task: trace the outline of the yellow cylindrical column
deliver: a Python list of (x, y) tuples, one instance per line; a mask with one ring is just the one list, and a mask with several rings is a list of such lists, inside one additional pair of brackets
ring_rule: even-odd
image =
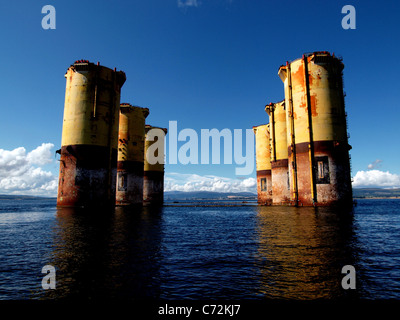
[(271, 103), (265, 107), (265, 111), (269, 114), (270, 131), (271, 157), (271, 171), (272, 193), (272, 203), (275, 205), (286, 204), (289, 200), (290, 197), (289, 192), (288, 167), (288, 159), (287, 136), (286, 113), (285, 100), (277, 103)]
[(347, 204), (352, 202), (352, 197), (349, 156), (349, 150), (344, 102), (342, 76), (343, 64), (341, 60), (327, 52), (314, 52), (292, 62), (280, 68), (279, 74), (285, 85), (285, 97), (287, 101), (290, 99), (293, 111), (288, 113), (287, 121), (293, 125), (288, 126), (288, 137), (289, 145), (288, 152), (293, 165), (289, 166), (290, 175), (297, 178), (290, 179), (293, 183), (297, 180), (298, 202), (303, 205), (316, 205)]
[(144, 170), (143, 189), (143, 201), (144, 205), (162, 205), (164, 200), (164, 160), (165, 136), (167, 133), (167, 129), (163, 128), (146, 125), (145, 130), (146, 134), (145, 145)]
[(117, 145), (119, 114), (120, 94), (121, 88), (126, 79), (125, 73), (94, 64), (86, 60), (79, 60), (69, 67), (66, 73), (66, 88), (63, 123), (59, 181), (57, 201), (58, 206), (96, 206), (115, 205), (115, 191), (117, 164)]
[(264, 205), (270, 205), (272, 201), (272, 194), (271, 171), (271, 160), (270, 137), (270, 127), (269, 123), (264, 125), (256, 126), (252, 127), (255, 134), (256, 146), (256, 163), (257, 185), (258, 203)]
[(116, 202), (117, 205), (141, 205), (143, 201), (143, 186), (144, 164), (144, 151), (145, 129), (145, 120), (149, 113), (149, 109), (138, 107), (125, 103), (120, 105), (118, 148), (118, 161), (117, 165), (118, 171), (117, 179)]

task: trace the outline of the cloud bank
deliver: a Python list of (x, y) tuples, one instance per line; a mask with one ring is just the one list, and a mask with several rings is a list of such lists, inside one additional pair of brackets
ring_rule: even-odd
[[(202, 175), (192, 174), (170, 173), (167, 172), (165, 178), (165, 191), (202, 191), (225, 192), (257, 192), (257, 183), (256, 179), (252, 177), (242, 180), (210, 175), (200, 176)], [(390, 173), (378, 170), (370, 170), (366, 171), (358, 171), (353, 178), (353, 182), (352, 184), (354, 188), (400, 188), (400, 175)]]
[(43, 170), (40, 166), (49, 164), (53, 161), (51, 149), (55, 146), (50, 143), (43, 143), (42, 145), (27, 153), (25, 147), (20, 147), (10, 151), (8, 150), (0, 149), (0, 194), (36, 195), (41, 196), (56, 196), (58, 182), (57, 178), (50, 172)]
[(367, 171), (358, 171), (353, 178), (353, 187), (358, 188), (356, 187), (362, 188), (360, 187), (369, 188), (373, 187), (396, 188), (400, 188), (400, 175), (390, 173), (389, 171), (384, 172), (379, 170), (369, 170)]
[(182, 191), (186, 192), (191, 191), (201, 191), (224, 192), (256, 192), (256, 178), (249, 178), (241, 180), (209, 175), (202, 176), (195, 174), (166, 173), (165, 180), (165, 191)]

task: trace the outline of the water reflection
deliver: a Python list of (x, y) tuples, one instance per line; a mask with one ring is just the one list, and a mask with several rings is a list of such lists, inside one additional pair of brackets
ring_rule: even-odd
[(161, 208), (144, 208), (118, 207), (111, 210), (96, 210), (63, 208), (57, 209), (57, 222), (54, 232), (53, 252), (51, 264), (55, 266), (57, 271), (57, 290), (48, 290), (46, 298), (67, 299), (106, 299), (159, 297), (159, 279), (158, 274), (160, 258), (161, 228)]
[(344, 290), (341, 285), (341, 281), (344, 276), (341, 272), (342, 267), (349, 264), (356, 266), (357, 256), (355, 249), (356, 241), (353, 220), (353, 212), (340, 210), (332, 208), (309, 208), (303, 207), (299, 208), (291, 207), (286, 208), (278, 207), (258, 207), (258, 230), (259, 244), (257, 264), (261, 267), (261, 286), (258, 293), (265, 298), (272, 299), (322, 299), (357, 297), (357, 290)]
[(356, 267), (358, 280), (360, 270), (358, 261), (359, 247), (352, 212), (340, 212), (331, 208), (257, 207), (234, 209), (202, 209), (188, 210), (184, 208), (134, 208), (118, 207), (111, 210), (84, 211), (75, 209), (58, 209), (53, 234), (53, 248), (50, 262), (57, 270), (56, 290), (45, 290), (45, 298), (91, 300), (148, 298), (153, 299), (174, 297), (178, 299), (193, 298), (205, 299), (212, 297), (231, 299), (251, 298), (286, 299), (331, 299), (357, 297), (360, 293), (358, 281), (356, 290), (344, 290), (341, 286), (343, 265), (352, 265)]

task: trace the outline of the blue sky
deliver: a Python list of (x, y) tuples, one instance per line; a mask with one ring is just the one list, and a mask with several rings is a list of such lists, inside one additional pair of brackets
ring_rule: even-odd
[[(77, 59), (85, 59), (126, 72), (127, 80), (122, 89), (121, 101), (150, 108), (147, 124), (168, 127), (169, 121), (178, 121), (178, 129), (191, 128), (199, 132), (203, 129), (250, 129), (255, 125), (267, 123), (268, 119), (264, 105), (284, 99), (283, 84), (277, 75), (279, 66), (300, 57), (304, 52), (329, 51), (343, 57), (345, 87), (352, 160), (352, 177), (358, 177), (357, 186), (369, 186), (400, 187), (400, 131), (398, 123), (400, 119), (398, 64), (400, 26), (399, 21), (400, 5), (398, 1), (303, 1), (215, 0), (65, 1), (17, 1), (0, 3), (0, 36), (2, 40), (0, 55), (2, 69), (0, 111), (0, 193), (55, 194), (59, 165), (54, 153), (60, 148), (65, 89), (65, 71)], [(255, 171), (247, 176), (235, 176), (235, 165), (198, 165), (166, 164), (166, 181), (169, 189), (186, 190), (205, 188), (220, 190), (254, 190)], [(344, 30), (341, 25), (342, 6), (352, 4), (356, 10), (356, 30)], [(42, 7), (48, 3), (56, 8), (56, 30), (42, 30)]]

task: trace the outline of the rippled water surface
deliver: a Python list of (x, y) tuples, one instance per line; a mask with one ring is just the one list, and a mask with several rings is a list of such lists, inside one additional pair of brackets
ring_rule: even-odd
[[(344, 298), (400, 299), (400, 200), (359, 200), (356, 208), (349, 212), (326, 208), (262, 207), (252, 206), (167, 206), (158, 209), (152, 208), (135, 209), (117, 208), (109, 212), (56, 209), (54, 200), (0, 200), (0, 300), (77, 298), (82, 299), (118, 298), (183, 299), (288, 299), (292, 300), (321, 298), (330, 299)], [(356, 270), (356, 290), (344, 290), (341, 285), (343, 265), (353, 265)], [(56, 290), (43, 290), (41, 284), (44, 275), (40, 272), (45, 264), (56, 267)]]

